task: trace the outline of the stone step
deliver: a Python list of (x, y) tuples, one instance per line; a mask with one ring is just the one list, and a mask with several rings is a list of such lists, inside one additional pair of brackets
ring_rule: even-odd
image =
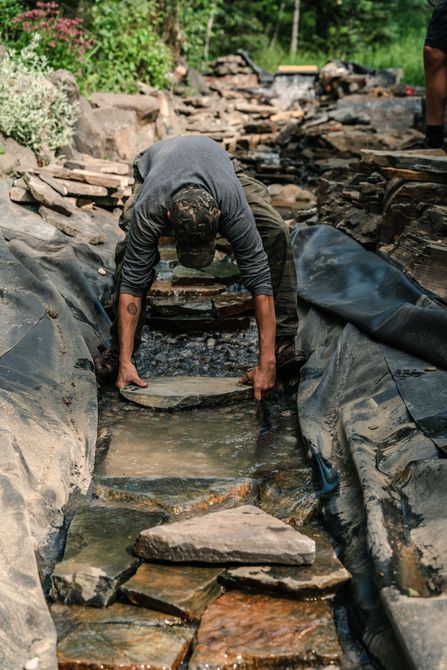
[(163, 560), (179, 562), (222, 563), (249, 563), (266, 564), (311, 565), (315, 559), (315, 541), (252, 505), (245, 505), (231, 509), (214, 512), (198, 517), (168, 524), (156, 529), (151, 528), (140, 533), (134, 548), (136, 554), (147, 560)]
[(238, 401), (247, 400), (251, 397), (252, 393), (251, 387), (241, 384), (238, 378), (232, 377), (199, 377), (178, 376), (174, 377), (160, 377), (149, 379), (147, 388), (141, 388), (134, 386), (127, 386), (119, 390), (126, 399), (146, 407), (157, 409), (187, 409)]
[(341, 660), (341, 651), (333, 618), (332, 606), (326, 601), (308, 602), (290, 600), (264, 595), (249, 595), (235, 591), (224, 595), (209, 605), (202, 618), (193, 655), (189, 664), (189, 670), (230, 670), (242, 666), (245, 670), (319, 667), (336, 665)]

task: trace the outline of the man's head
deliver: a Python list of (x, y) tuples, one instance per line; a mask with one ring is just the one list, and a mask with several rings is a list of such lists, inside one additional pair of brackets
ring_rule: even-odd
[(183, 188), (172, 197), (170, 208), (170, 216), (174, 233), (178, 258), (182, 265), (192, 268), (199, 268), (207, 266), (213, 261), (214, 257), (219, 215), (218, 205), (212, 196), (204, 189), (198, 186), (191, 185)]

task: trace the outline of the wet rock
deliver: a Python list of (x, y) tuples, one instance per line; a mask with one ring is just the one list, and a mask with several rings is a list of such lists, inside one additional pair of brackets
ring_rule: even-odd
[(247, 670), (263, 669), (268, 670), (277, 668), (320, 667), (326, 664), (335, 664), (340, 660), (341, 652), (330, 606), (326, 601), (308, 602), (293, 601), (262, 595), (246, 595), (239, 592), (229, 592), (207, 607), (198, 632), (197, 644), (189, 665), (190, 670), (231, 670), (236, 667), (243, 667)]
[(132, 578), (121, 586), (120, 592), (127, 601), (135, 605), (152, 608), (191, 620), (198, 620), (208, 604), (221, 594), (222, 590), (217, 580), (224, 570), (219, 568), (209, 568), (190, 566), (175, 566), (143, 563)]
[(220, 318), (226, 318), (249, 312), (253, 310), (254, 304), (253, 298), (249, 292), (242, 293), (229, 295), (230, 294), (224, 294), (213, 298), (213, 309), (216, 316)]
[(186, 286), (190, 285), (207, 286), (215, 284), (215, 278), (206, 272), (196, 269), (189, 268), (179, 265), (174, 270), (172, 278), (172, 286), (181, 285)]
[(218, 283), (227, 284), (237, 281), (240, 276), (240, 272), (238, 266), (234, 263), (223, 261), (214, 260), (210, 265), (203, 268), (206, 273), (214, 277)]
[[(186, 478), (214, 477), (219, 478), (238, 478), (246, 476), (256, 461), (257, 455), (253, 446), (256, 442), (259, 426), (252, 408), (247, 406), (238, 412), (234, 406), (220, 407), (177, 413), (152, 413), (145, 411), (130, 426), (128, 412), (123, 412), (123, 403), (117, 400), (108, 404), (115, 411), (105, 416), (110, 434), (110, 443), (106, 457), (97, 467), (97, 476), (108, 477), (119, 477), (125, 475), (132, 477), (146, 477), (149, 472), (155, 476), (179, 478), (178, 464), (182, 462), (182, 475)], [(275, 455), (275, 444), (267, 456), (273, 459)], [(176, 346), (174, 350), (177, 364), (179, 360)], [(132, 405), (131, 409), (140, 412), (136, 405)], [(166, 354), (161, 365), (166, 366)]]
[(255, 503), (258, 495), (258, 484), (256, 480), (247, 478), (235, 479), (202, 478), (190, 479), (183, 477), (159, 478), (155, 477), (137, 478), (115, 477), (117, 478), (104, 478), (94, 484), (94, 494), (103, 500), (126, 503), (151, 510), (162, 509), (172, 516), (191, 515), (215, 506), (233, 506), (243, 503)]
[(206, 298), (216, 295), (225, 291), (225, 286), (220, 284), (215, 283), (209, 286), (202, 286), (198, 285), (188, 286), (173, 286), (172, 282), (156, 280), (152, 285), (148, 295), (151, 297), (191, 297), (195, 299)]
[(319, 512), (319, 501), (315, 491), (312, 472), (310, 468), (295, 467), (291, 464), (281, 463), (273, 469), (262, 469), (255, 474), (261, 479), (260, 494), (260, 506), (264, 511), (277, 517), (296, 527), (306, 524)]
[(197, 302), (183, 298), (151, 298), (148, 300), (151, 310), (151, 316), (172, 317), (192, 316), (199, 317), (213, 317), (213, 302), (210, 300), (201, 300)]
[(193, 625), (185, 625), (177, 618), (149, 610), (120, 604), (116, 604), (103, 610), (76, 607), (52, 606), (51, 611), (58, 630), (58, 666), (60, 670), (71, 670), (75, 668), (87, 668), (91, 670), (134, 670), (142, 668), (151, 668), (151, 670), (173, 670), (179, 667), (186, 655), (194, 635), (195, 629)]
[(76, 513), (70, 526), (63, 560), (56, 565), (51, 580), (52, 584), (51, 593), (53, 598), (68, 604), (86, 604), (99, 607), (107, 606), (114, 598), (119, 584), (127, 579), (137, 568), (138, 560), (132, 555), (131, 548), (133, 542), (140, 531), (150, 525), (154, 525), (165, 522), (169, 517), (163, 512), (149, 512), (118, 505), (107, 505), (97, 501), (84, 506)]
[(251, 388), (241, 384), (237, 378), (185, 377), (162, 377), (150, 379), (148, 388), (141, 388), (130, 386), (120, 389), (121, 394), (127, 399), (143, 406), (158, 409), (183, 409), (201, 406), (206, 406), (241, 400), (248, 400), (251, 396)]
[(242, 590), (262, 591), (299, 598), (313, 598), (323, 595), (333, 594), (350, 579), (350, 574), (337, 558), (328, 537), (321, 531), (309, 527), (300, 529), (301, 532), (314, 540), (316, 544), (316, 559), (312, 566), (291, 567), (287, 566), (246, 566), (229, 569), (223, 576), (222, 580), (225, 586)]
[(162, 332), (189, 333), (201, 333), (209, 331), (244, 331), (250, 326), (250, 318), (239, 316), (224, 318), (216, 318), (184, 316), (166, 317), (151, 316), (148, 322), (151, 327)]
[(149, 529), (141, 532), (135, 546), (136, 554), (146, 559), (156, 559), (186, 562), (197, 561), (205, 563), (233, 562), (238, 563), (273, 563), (294, 565), (305, 564), (312, 564), (315, 558), (315, 542), (256, 507), (245, 505), (233, 509), (220, 511), (166, 525), (158, 529)]

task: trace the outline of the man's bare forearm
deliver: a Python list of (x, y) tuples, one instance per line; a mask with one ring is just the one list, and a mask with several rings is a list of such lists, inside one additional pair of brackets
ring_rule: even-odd
[(272, 296), (264, 295), (255, 296), (255, 315), (258, 327), (259, 349), (259, 365), (265, 365), (275, 363), (275, 348), (276, 322), (274, 301)]
[(138, 322), (142, 307), (142, 302), (141, 298), (124, 293), (120, 295), (118, 307), (118, 326), (120, 346), (119, 359), (119, 370), (116, 385), (119, 389), (129, 384), (135, 384), (141, 387), (146, 387), (147, 385), (140, 377), (132, 361), (132, 357), (134, 349), (135, 335)]
[(139, 317), (141, 312), (142, 304), (141, 298), (124, 293), (120, 295), (118, 309), (118, 325), (120, 348), (119, 356), (122, 363), (130, 363), (133, 355), (135, 335)]

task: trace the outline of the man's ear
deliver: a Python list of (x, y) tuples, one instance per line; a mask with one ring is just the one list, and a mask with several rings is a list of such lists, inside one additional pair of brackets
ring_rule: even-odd
[(171, 211), (169, 210), (167, 210), (167, 216), (169, 220), (170, 222), (172, 218), (172, 216)]

